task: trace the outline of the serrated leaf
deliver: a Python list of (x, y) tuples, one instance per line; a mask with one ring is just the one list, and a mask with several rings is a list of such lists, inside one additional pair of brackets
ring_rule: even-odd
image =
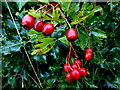
[(49, 52), (52, 48), (56, 41), (55, 42), (54, 38), (45, 38), (40, 40), (39, 41), (39, 42), (43, 42), (42, 43), (34, 45), (34, 48), (36, 48), (32, 50), (33, 52), (32, 51), (31, 55), (38, 54), (43, 54)]
[(58, 39), (59, 40), (63, 43), (68, 45), (68, 39), (67, 41), (66, 36), (64, 36)]
[(98, 6), (94, 7), (94, 9), (90, 12), (93, 13), (94, 13), (102, 10), (103, 9), (99, 6)]
[(99, 29), (91, 29), (92, 31), (91, 32), (94, 36), (102, 38), (107, 38), (107, 37), (104, 31), (103, 31)]
[(14, 0), (18, 6), (19, 10), (20, 11), (24, 5), (29, 1), (27, 0), (23, 0), (25, 1), (21, 0), (16, 0), (18, 1)]
[(40, 18), (40, 14), (38, 13), (32, 12), (28, 12), (28, 14), (36, 18)]
[(114, 85), (107, 80), (105, 80), (106, 84), (108, 87), (109, 88), (116, 88)]
[(88, 16), (84, 16), (86, 17), (83, 17), (76, 21), (74, 21), (71, 23), (72, 25), (77, 24), (85, 20)]

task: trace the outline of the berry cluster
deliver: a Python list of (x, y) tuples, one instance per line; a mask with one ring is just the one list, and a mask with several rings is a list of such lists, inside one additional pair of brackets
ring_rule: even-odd
[(74, 60), (74, 63), (72, 65), (68, 64), (64, 64), (63, 68), (65, 73), (66, 72), (67, 72), (66, 77), (66, 79), (70, 82), (74, 82), (72, 81), (76, 80), (80, 79), (80, 77), (85, 77), (87, 75), (87, 71), (84, 67), (80, 68), (82, 65), (82, 64), (81, 60)]
[(22, 27), (23, 25), (24, 29), (29, 30), (33, 27), (34, 27), (34, 30), (41, 32), (42, 32), (43, 35), (51, 35), (53, 33), (54, 29), (54, 25), (50, 23), (46, 23), (43, 21), (39, 20), (35, 23), (34, 17), (30, 15), (25, 15), (22, 19)]

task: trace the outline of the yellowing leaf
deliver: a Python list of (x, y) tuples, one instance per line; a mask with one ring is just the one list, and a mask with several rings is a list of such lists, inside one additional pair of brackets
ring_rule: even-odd
[(55, 43), (56, 41), (55, 42), (54, 38), (45, 38), (38, 41), (43, 43), (41, 43), (36, 45), (34, 45), (34, 49), (32, 50), (33, 52), (32, 51), (31, 55), (38, 54), (44, 54), (50, 51)]

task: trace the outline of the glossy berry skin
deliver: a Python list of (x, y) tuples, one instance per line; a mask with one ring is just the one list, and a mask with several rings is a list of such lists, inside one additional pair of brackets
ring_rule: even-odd
[(42, 34), (47, 35), (51, 35), (53, 33), (54, 29), (54, 25), (50, 23), (45, 23), (42, 29)]
[(25, 28), (23, 29), (30, 30), (34, 25), (34, 17), (30, 15), (25, 15), (22, 19), (22, 26)]
[(93, 53), (93, 50), (89, 48), (88, 48), (84, 51)]
[(82, 76), (85, 76), (83, 77), (87, 76), (87, 72), (85, 68), (82, 68), (78, 69), (78, 70)]
[(34, 30), (38, 31), (42, 31), (43, 25), (45, 24), (44, 21), (38, 20), (34, 25)]
[(78, 70), (79, 69), (73, 69), (70, 74), (71, 74), (72, 78), (74, 78), (76, 80), (80, 78), (81, 76), (81, 75)]
[(68, 73), (66, 74), (66, 78), (69, 82), (73, 82), (74, 80), (71, 75), (72, 74)]
[(78, 36), (77, 31), (75, 29), (71, 28), (70, 29), (66, 31), (66, 37), (68, 41), (72, 42), (76, 40)]
[(76, 64), (72, 64), (74, 65), (71, 65), (72, 69), (78, 69), (78, 66)]
[(74, 64), (76, 64), (77, 66), (79, 66), (77, 65), (82, 66), (82, 64), (81, 60), (74, 60)]
[(66, 64), (64, 64), (63, 68), (65, 73), (66, 72), (70, 72), (71, 71), (70, 66), (71, 65)]
[(92, 59), (92, 53), (90, 52), (86, 52), (84, 58), (86, 59), (84, 60), (88, 60), (87, 61)]

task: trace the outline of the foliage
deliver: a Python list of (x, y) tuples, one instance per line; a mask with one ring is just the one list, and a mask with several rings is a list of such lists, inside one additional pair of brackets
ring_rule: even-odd
[[(82, 60), (84, 67), (88, 69), (89, 74), (86, 78), (81, 78), (73, 83), (69, 83), (65, 78), (65, 72), (63, 72), (63, 64), (65, 63), (66, 57), (68, 53), (68, 42), (65, 36), (65, 32), (68, 28), (67, 24), (61, 15), (57, 7), (51, 11), (47, 13), (43, 13), (51, 7), (42, 9), (35, 13), (33, 11), (50, 2), (45, 2), (42, 0), (38, 0), (41, 2), (16, 2), (8, 3), (18, 29), (22, 38), (21, 41), (17, 32), (12, 19), (8, 10), (8, 8), (5, 2), (2, 2), (2, 12), (5, 12), (0, 17), (2, 17), (2, 36), (0, 40), (3, 43), (0, 47), (0, 51), (2, 54), (2, 73), (3, 89), (20, 89), (24, 82), (24, 88), (28, 89), (32, 88), (33, 89), (38, 88), (37, 84), (39, 84), (28, 59), (24, 47), (25, 47), (35, 69), (41, 82), (44, 89), (63, 88), (105, 88), (103, 87), (110, 88), (120, 88), (120, 65), (119, 67), (120, 61), (120, 40), (119, 38), (120, 32), (119, 28), (120, 24), (120, 7), (118, 2), (90, 2), (92, 3), (84, 2), (59, 2), (59, 0), (55, 2), (60, 4), (63, 11), (72, 27), (77, 29), (78, 34), (78, 38), (73, 44), (74, 47), (78, 55), (80, 60)], [(21, 24), (22, 17), (27, 14), (30, 14), (36, 18), (36, 20), (42, 19), (46, 22), (51, 22), (55, 25), (55, 30), (51, 36), (43, 36), (41, 32), (36, 32), (33, 28), (29, 31), (24, 30)], [(83, 57), (85, 48), (89, 47), (88, 46), (88, 39), (90, 39), (90, 45), (94, 52), (93, 57), (91, 61), (85, 61)], [(86, 30), (88, 30), (89, 35), (86, 34)], [(36, 85), (35, 80), (37, 83)]]

